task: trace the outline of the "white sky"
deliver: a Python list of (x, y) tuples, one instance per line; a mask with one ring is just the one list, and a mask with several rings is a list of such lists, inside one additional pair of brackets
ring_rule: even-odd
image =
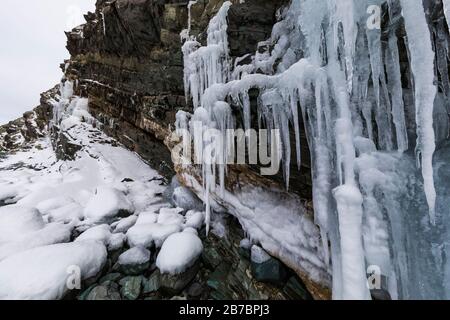
[(95, 10), (95, 0), (1, 0), (0, 25), (0, 124), (19, 117), (26, 111), (31, 110), (39, 104), (40, 94), (60, 82), (62, 75), (59, 64), (69, 57), (66, 47), (66, 38), (64, 32), (84, 22), (83, 13)]

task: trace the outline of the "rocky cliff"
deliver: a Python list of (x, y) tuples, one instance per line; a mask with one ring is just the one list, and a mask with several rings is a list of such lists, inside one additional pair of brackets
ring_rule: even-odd
[[(116, 139), (127, 148), (137, 153), (168, 179), (177, 173), (180, 180), (202, 197), (201, 180), (198, 168), (186, 168), (174, 165), (177, 155), (172, 150), (179, 139), (173, 134), (176, 114), (179, 110), (192, 112), (192, 104), (186, 101), (183, 80), (183, 56), (181, 48), (180, 32), (187, 27), (189, 13), (187, 1), (165, 0), (121, 0), (111, 1), (97, 0), (95, 12), (85, 14), (86, 23), (67, 33), (67, 48), (71, 55), (70, 59), (61, 65), (65, 75), (61, 84), (42, 94), (40, 106), (20, 119), (0, 128), (1, 141), (0, 152), (11, 152), (25, 148), (31, 142), (50, 133), (58, 158), (71, 161), (79, 148), (66, 133), (53, 122), (53, 110), (61, 99), (60, 91), (66, 81), (74, 82), (74, 95), (89, 98), (89, 111), (96, 119), (94, 125)], [(283, 199), (288, 204), (283, 210), (295, 216), (298, 211), (312, 219), (312, 212), (303, 212), (304, 207), (311, 211), (311, 184), (309, 154), (305, 136), (302, 132), (304, 162), (301, 170), (294, 169), (290, 193), (285, 191), (282, 173), (270, 179), (260, 176), (258, 167), (234, 166), (230, 171), (226, 189), (234, 196), (255, 190), (264, 198), (273, 198), (273, 202)], [(285, 0), (249, 0), (235, 2), (228, 15), (228, 30), (230, 54), (233, 59), (255, 52), (258, 48), (258, 43), (269, 38), (279, 10), (289, 2)], [(315, 298), (329, 298), (329, 273), (325, 268), (313, 277), (305, 271), (298, 260), (299, 256), (286, 249), (279, 250), (281, 240), (276, 238), (262, 243), (266, 250), (289, 266), (300, 275)], [(223, 0), (200, 0), (191, 6), (191, 31), (202, 44), (206, 43), (206, 30), (210, 20), (222, 6)], [(215, 198), (217, 211), (227, 211), (237, 217), (244, 230), (257, 230), (255, 236), (258, 241), (258, 232), (265, 235), (260, 237), (265, 240), (275, 226), (255, 227), (252, 221), (242, 217), (242, 213), (252, 208), (244, 198), (232, 204), (219, 197)], [(245, 288), (228, 290), (217, 290), (219, 295), (235, 294), (232, 290), (241, 290), (242, 298), (249, 298)], [(212, 250), (222, 250), (223, 245), (216, 242)], [(239, 258), (226, 249), (231, 260)], [(289, 293), (275, 293), (281, 297), (289, 297)], [(275, 206), (267, 209), (276, 212)], [(296, 283), (293, 288), (300, 287)]]
[[(63, 65), (66, 79), (75, 82), (75, 94), (89, 98), (89, 111), (96, 119), (106, 133), (118, 139), (123, 145), (139, 154), (155, 168), (168, 177), (176, 173), (182, 181), (202, 198), (201, 179), (196, 167), (186, 168), (172, 165), (178, 155), (172, 153), (172, 149), (178, 141), (173, 134), (176, 113), (180, 110), (192, 111), (192, 104), (186, 102), (183, 80), (183, 57), (181, 49), (180, 32), (188, 26), (188, 3), (183, 1), (118, 0), (114, 1), (97, 1), (96, 13), (87, 13), (85, 24), (67, 33), (67, 46), (72, 58)], [(293, 170), (290, 193), (285, 191), (282, 173), (270, 179), (260, 176), (257, 167), (237, 166), (231, 168), (227, 184), (230, 195), (237, 196), (255, 189), (266, 198), (283, 199), (287, 204), (284, 209), (288, 215), (301, 213), (303, 207), (311, 208), (311, 172), (306, 137), (302, 133), (303, 159), (302, 170)], [(231, 58), (235, 59), (256, 51), (258, 43), (269, 38), (277, 18), (277, 12), (288, 2), (280, 0), (238, 1), (232, 6), (228, 15), (228, 33)], [(238, 217), (245, 230), (257, 230), (256, 238), (264, 239), (263, 246), (275, 256), (281, 259), (303, 277), (310, 291), (318, 298), (329, 297), (329, 273), (325, 267), (310, 280), (311, 275), (305, 271), (301, 256), (296, 250), (302, 250), (301, 246), (297, 249), (278, 249), (288, 247), (279, 242), (284, 238), (268, 237), (277, 227), (268, 225), (262, 228), (255, 228), (254, 222), (243, 217), (242, 212), (255, 209), (244, 198), (233, 203), (215, 195), (215, 201), (227, 211)], [(196, 34), (199, 41), (205, 43), (208, 23), (221, 7), (224, 1), (197, 1), (191, 8), (191, 33)], [(315, 231), (311, 242), (319, 241)], [(310, 212), (308, 219), (313, 220)], [(293, 246), (298, 245), (294, 239)]]
[[(20, 119), (0, 128), (0, 152), (12, 151), (45, 134), (49, 129), (58, 157), (71, 160), (78, 148), (58, 125), (47, 125), (53, 119), (52, 110), (61, 98), (59, 91), (68, 82), (73, 83), (75, 95), (89, 99), (89, 112), (95, 119), (92, 124), (117, 140), (127, 148), (137, 153), (168, 179), (176, 174), (181, 182), (205, 201), (201, 169), (197, 166), (182, 166), (177, 164), (180, 156), (175, 147), (181, 140), (174, 132), (177, 111), (193, 112), (193, 105), (186, 99), (183, 77), (184, 65), (180, 33), (190, 25), (190, 32), (202, 45), (206, 45), (208, 24), (226, 1), (220, 0), (200, 0), (195, 2), (162, 0), (121, 0), (109, 1), (97, 0), (96, 12), (85, 14), (86, 23), (67, 33), (67, 47), (72, 57), (61, 66), (65, 75), (61, 85), (43, 94), (40, 106)], [(331, 267), (324, 251), (329, 245), (315, 224), (312, 203), (312, 185), (310, 151), (302, 121), (300, 133), (302, 164), (297, 168), (295, 155), (292, 151), (290, 189), (286, 190), (282, 173), (272, 177), (262, 177), (257, 166), (229, 166), (225, 192), (211, 192), (215, 212), (226, 212), (235, 216), (248, 236), (290, 267), (302, 278), (314, 298), (330, 298)], [(398, 1), (392, 1), (388, 11), (386, 3), (382, 4), (381, 33), (375, 41), (363, 32), (357, 32), (354, 58), (356, 83), (351, 103), (358, 107), (362, 107), (361, 95), (374, 104), (395, 103), (395, 91), (403, 89), (404, 115), (404, 138), (410, 141), (409, 149), (413, 149), (416, 138), (416, 128), (414, 104), (414, 85), (406, 30)], [(238, 66), (248, 63), (249, 55), (262, 49), (258, 44), (270, 38), (275, 24), (290, 1), (286, 0), (246, 0), (233, 2), (227, 15), (227, 33), (230, 59)], [(436, 82), (439, 88), (434, 110), (436, 141), (439, 147), (448, 136), (448, 95), (450, 91), (448, 80), (448, 31), (441, 1), (424, 1), (426, 21), (432, 34), (432, 44), (436, 54)], [(353, 114), (354, 119), (363, 119), (372, 130), (373, 147), (384, 151), (386, 141), (395, 130), (380, 130), (387, 113), (357, 110)], [(381, 58), (376, 53), (375, 47), (397, 56), (399, 72), (395, 89), (378, 69), (382, 89), (378, 88), (377, 102), (374, 83), (370, 75), (376, 73), (375, 63), (385, 63), (386, 70), (393, 70), (394, 65), (389, 65), (389, 56)], [(258, 107), (259, 90), (253, 89), (248, 92), (252, 111)], [(305, 45), (291, 44), (296, 61), (305, 56)], [(269, 53), (277, 51), (276, 41), (266, 45)], [(291, 130), (291, 150), (295, 149), (295, 131)], [(235, 113), (238, 124), (243, 125), (242, 114)], [(370, 135), (369, 128), (363, 127), (361, 135)], [(250, 121), (256, 128), (258, 120), (255, 115)], [(296, 39), (301, 44), (306, 41), (300, 34)], [(281, 58), (272, 63), (276, 66), (282, 63)], [(401, 149), (399, 138), (393, 145)], [(357, 90), (361, 82), (364, 89)], [(265, 73), (263, 69), (253, 73)], [(342, 55), (343, 48), (337, 48)]]

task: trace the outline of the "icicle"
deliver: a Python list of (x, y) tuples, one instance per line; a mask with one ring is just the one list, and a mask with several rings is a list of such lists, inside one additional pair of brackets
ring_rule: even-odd
[(221, 141), (222, 145), (219, 151), (221, 151), (218, 157), (219, 175), (221, 191), (221, 195), (223, 196), (225, 191), (225, 178), (226, 168), (228, 157), (232, 149), (232, 145), (234, 141), (233, 137), (227, 134), (227, 130), (234, 128), (234, 121), (231, 108), (228, 103), (224, 102), (216, 102), (213, 112), (216, 123), (218, 128), (222, 134), (222, 137)]
[(195, 40), (190, 39), (185, 42), (182, 49), (184, 58), (184, 81), (186, 100), (190, 95), (193, 99), (194, 109), (199, 108), (202, 96), (206, 89), (217, 83), (223, 83), (227, 81), (231, 78), (229, 51), (227, 29), (228, 31), (227, 17), (231, 2), (227, 1), (222, 6), (218, 13), (210, 22), (208, 29), (207, 47), (203, 47)]
[(352, 86), (353, 70), (353, 59), (355, 50), (356, 32), (356, 26), (354, 14), (354, 0), (329, 0), (330, 6), (329, 11), (333, 16), (332, 20), (334, 36), (334, 49), (337, 53), (339, 42), (339, 33), (340, 25), (342, 25), (343, 39), (344, 43), (345, 59), (344, 63), (346, 71), (346, 75), (348, 90), (350, 91)]
[(408, 140), (404, 110), (403, 93), (401, 78), (399, 56), (397, 38), (393, 33), (388, 42), (389, 49), (386, 53), (386, 59), (387, 65), (386, 70), (391, 94), (392, 92), (392, 107), (393, 121), (395, 125), (396, 133), (397, 147), (400, 152), (408, 151)]
[(381, 30), (373, 29), (375, 30), (367, 30), (367, 36), (368, 40), (372, 75), (372, 81), (376, 104), (376, 120), (379, 138), (379, 143), (382, 148), (389, 151), (392, 150), (391, 127), (389, 114), (390, 114), (389, 108), (385, 105), (389, 102), (388, 98), (382, 101), (381, 92), (385, 87), (385, 80), (382, 56), (381, 43)]
[(433, 168), (433, 156), (435, 149), (435, 136), (433, 126), (433, 117), (434, 101), (436, 96), (437, 90), (434, 84), (434, 59), (435, 55), (432, 49), (430, 34), (423, 6), (421, 1), (400, 0), (402, 7), (411, 59), (411, 67), (414, 77), (417, 131), (417, 144), (416, 148), (418, 160), (422, 169), (422, 174), (424, 181), (424, 188), (429, 208), (430, 220), (432, 224), (435, 224), (435, 213), (436, 193), (434, 185)]

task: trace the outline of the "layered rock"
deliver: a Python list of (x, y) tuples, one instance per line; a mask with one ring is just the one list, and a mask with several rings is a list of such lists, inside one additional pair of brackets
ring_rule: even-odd
[(19, 149), (25, 148), (31, 143), (45, 136), (48, 130), (48, 125), (53, 113), (52, 112), (53, 107), (50, 102), (51, 98), (57, 94), (57, 86), (41, 94), (41, 104), (32, 111), (24, 113), (22, 117), (2, 126), (0, 126), (0, 156), (2, 152), (13, 152)]
[[(181, 49), (180, 32), (187, 27), (188, 15), (187, 1), (118, 0), (114, 1), (97, 1), (95, 12), (86, 14), (86, 23), (67, 33), (67, 46), (72, 58), (62, 66), (67, 80), (75, 82), (75, 94), (89, 98), (89, 111), (98, 121), (104, 131), (114, 137), (129, 149), (137, 152), (156, 169), (169, 178), (176, 172), (182, 181), (201, 196), (201, 175), (197, 167), (186, 168), (172, 164), (178, 160), (176, 152), (172, 151), (178, 142), (173, 133), (176, 113), (180, 110), (193, 111), (190, 102), (186, 102), (183, 80), (183, 59)], [(236, 58), (256, 51), (259, 42), (269, 38), (279, 9), (290, 1), (280, 0), (248, 1), (235, 1), (228, 14), (229, 27), (228, 32), (231, 58)], [(236, 166), (231, 168), (227, 185), (230, 194), (239, 194), (242, 189), (260, 187), (263, 193), (274, 194), (291, 201), (300, 216), (304, 205), (311, 209), (311, 171), (306, 136), (302, 133), (303, 163), (300, 171), (293, 165), (290, 194), (285, 190), (282, 173), (269, 179), (260, 176), (258, 167)], [(328, 267), (322, 262), (314, 266), (320, 270), (313, 278), (305, 266), (311, 262), (304, 262), (296, 250), (279, 249), (283, 244), (281, 240), (267, 241), (265, 237), (261, 236), (267, 251), (281, 260), (297, 271), (316, 298), (329, 298), (330, 277)], [(192, 34), (196, 34), (199, 41), (205, 44), (208, 23), (221, 7), (224, 0), (200, 0), (191, 7)], [(252, 222), (241, 217), (243, 210), (251, 210), (244, 201), (238, 208), (215, 194), (216, 202), (239, 219), (244, 228), (252, 228)], [(54, 145), (63, 147), (60, 158), (73, 153), (63, 134), (57, 137), (58, 142)], [(314, 245), (312, 255), (322, 259), (317, 229), (312, 236)], [(312, 221), (312, 212), (306, 215)], [(298, 250), (303, 250), (298, 242)]]

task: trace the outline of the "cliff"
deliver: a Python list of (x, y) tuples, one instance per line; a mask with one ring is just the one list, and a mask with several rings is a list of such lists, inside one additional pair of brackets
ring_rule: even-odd
[[(89, 111), (102, 125), (103, 131), (119, 140), (124, 146), (140, 155), (167, 178), (176, 172), (183, 183), (202, 197), (200, 171), (193, 167), (188, 169), (173, 165), (177, 156), (172, 150), (177, 141), (173, 136), (176, 115), (179, 110), (193, 112), (191, 102), (186, 103), (183, 75), (184, 67), (180, 36), (181, 31), (187, 28), (188, 8), (186, 1), (169, 1), (120, 0), (116, 1), (97, 1), (96, 12), (85, 15), (87, 23), (67, 33), (67, 46), (72, 58), (63, 66), (67, 80), (75, 81), (75, 94), (89, 98)], [(311, 172), (306, 137), (302, 132), (303, 160), (302, 170), (293, 169), (290, 193), (285, 191), (282, 173), (270, 179), (259, 176), (259, 167), (236, 166), (231, 169), (228, 180), (228, 189), (232, 195), (237, 195), (254, 187), (273, 201), (285, 198), (287, 214), (301, 214), (304, 206), (311, 208)], [(268, 39), (277, 20), (277, 11), (288, 2), (271, 0), (235, 2), (228, 15), (228, 29), (230, 54), (233, 59), (258, 50), (258, 42)], [(329, 285), (328, 271), (324, 267), (322, 275), (316, 274), (315, 278), (319, 285), (309, 280), (310, 275), (302, 268), (301, 255), (283, 247), (284, 237), (270, 238), (277, 226), (254, 227), (254, 222), (242, 217), (242, 211), (254, 209), (243, 200), (237, 201), (234, 206), (217, 196), (215, 201), (237, 217), (246, 230), (256, 230), (266, 249), (299, 273), (307, 283), (309, 288), (318, 298), (330, 295), (323, 289)], [(206, 29), (211, 18), (218, 12), (224, 1), (199, 1), (191, 7), (191, 31), (201, 42), (206, 43)], [(313, 243), (318, 236), (311, 234)], [(313, 218), (311, 212), (308, 219)], [(197, 177), (196, 181), (190, 178)]]
[[(419, 274), (403, 252), (416, 252), (410, 231), (423, 222), (427, 204), (432, 221), (433, 190), (426, 169), (419, 176), (413, 165), (415, 147), (418, 163), (432, 168), (434, 139), (437, 149), (445, 145), (448, 137), (449, 60), (448, 56), (450, 39), (443, 3), (439, 1), (424, 1), (418, 13), (404, 1), (379, 2), (382, 14), (379, 31), (364, 30), (366, 8), (353, 8), (354, 30), (341, 22), (347, 18), (343, 12), (323, 13), (321, 7), (310, 5), (305, 16), (299, 1), (275, 0), (256, 0), (234, 1), (226, 15), (228, 55), (236, 68), (257, 65), (250, 57), (255, 53), (273, 60), (268, 71), (261, 64), (248, 78), (236, 79), (236, 84), (244, 79), (249, 110), (232, 109), (239, 127), (244, 127), (247, 121), (254, 127), (258, 127), (260, 107), (291, 104), (302, 111), (301, 115), (290, 110), (285, 129), (288, 168), (274, 176), (262, 176), (257, 165), (229, 165), (224, 190), (205, 191), (204, 173), (199, 165), (180, 165), (181, 154), (176, 147), (182, 141), (175, 128), (179, 112), (195, 113), (193, 102), (186, 98), (185, 65), (180, 35), (185, 29), (203, 46), (207, 46), (208, 26), (225, 1), (221, 0), (200, 0), (195, 2), (162, 0), (98, 0), (95, 12), (86, 14), (86, 23), (67, 33), (67, 47), (72, 57), (61, 66), (65, 75), (60, 85), (42, 96), (41, 105), (34, 111), (0, 129), (0, 150), (11, 152), (50, 131), (58, 158), (72, 160), (79, 147), (58, 123), (52, 123), (52, 110), (60, 100), (66, 83), (73, 84), (73, 95), (88, 99), (91, 124), (139, 155), (168, 179), (175, 175), (182, 184), (193, 191), (217, 213), (225, 212), (235, 217), (247, 236), (296, 272), (314, 298), (329, 299), (332, 283), (341, 281), (336, 297), (355, 296), (368, 299), (365, 265), (382, 265), (384, 280), (396, 281), (390, 290), (400, 297), (411, 296), (409, 285), (399, 283), (408, 277), (405, 266)], [(242, 92), (226, 83), (212, 88), (212, 102), (229, 102), (239, 105)], [(421, 37), (431, 47), (419, 46), (412, 30), (419, 29), (409, 18), (422, 17)], [(400, 214), (402, 205), (417, 213), (409, 229), (408, 218)], [(419, 239), (432, 252), (425, 230)], [(300, 147), (301, 165), (293, 150)], [(429, 83), (418, 80), (424, 72)], [(385, 282), (380, 295), (389, 291)], [(436, 85), (436, 96), (429, 97)], [(321, 32), (330, 34), (325, 41)], [(286, 175), (291, 185), (286, 188)], [(356, 264), (357, 272), (349, 272)], [(314, 82), (307, 77), (314, 73)], [(278, 100), (270, 99), (274, 93)]]

